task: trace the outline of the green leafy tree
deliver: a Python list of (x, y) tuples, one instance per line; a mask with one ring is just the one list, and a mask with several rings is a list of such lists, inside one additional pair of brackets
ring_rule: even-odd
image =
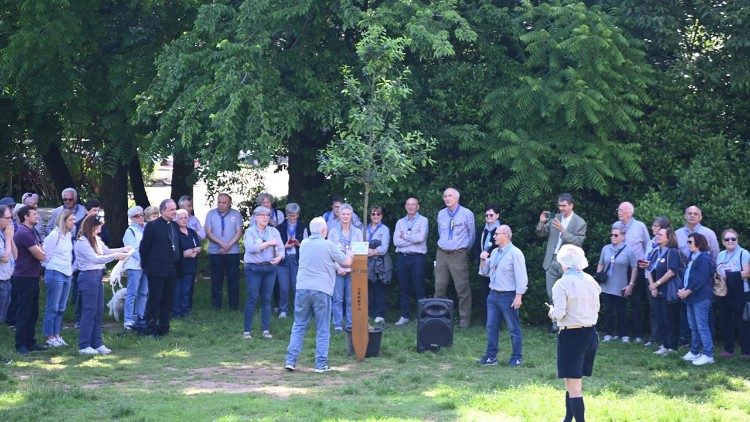
[(363, 218), (366, 226), (370, 193), (390, 194), (394, 183), (413, 173), (418, 165), (424, 166), (433, 163), (429, 155), (434, 148), (434, 141), (423, 137), (419, 131), (402, 132), (400, 126), (402, 122), (401, 103), (412, 92), (406, 84), (410, 70), (401, 66), (408, 39), (401, 37), (388, 37), (384, 27), (377, 25), (368, 25), (363, 31), (361, 40), (357, 44), (357, 56), (362, 64), (360, 75), (355, 75), (351, 67), (345, 66), (342, 70), (345, 82), (344, 92), (351, 101), (347, 117), (338, 127), (338, 134), (320, 154), (320, 171), (330, 176), (343, 178), (345, 186), (356, 185), (362, 188), (364, 197)]

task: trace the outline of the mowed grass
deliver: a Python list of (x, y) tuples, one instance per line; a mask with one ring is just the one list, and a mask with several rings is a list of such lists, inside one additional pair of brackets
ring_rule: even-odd
[[(21, 357), (14, 352), (12, 332), (5, 326), (0, 327), (0, 355), (14, 359), (0, 368), (0, 421), (48, 420), (65, 421), (90, 420), (430, 420), (560, 420), (564, 414), (562, 382), (556, 378), (555, 337), (540, 328), (524, 327), (524, 367), (513, 369), (503, 366), (478, 368), (475, 361), (485, 352), (485, 332), (480, 326), (455, 331), (454, 346), (436, 353), (416, 353), (416, 323), (401, 328), (389, 324), (383, 335), (381, 356), (361, 363), (347, 356), (345, 336), (333, 335), (329, 360), (335, 371), (323, 374), (313, 373), (314, 330), (310, 330), (296, 373), (285, 373), (283, 365), (292, 319), (272, 321), (273, 340), (259, 337), (257, 313), (251, 341), (242, 340), (242, 312), (212, 311), (208, 304), (208, 281), (198, 282), (196, 308), (190, 321), (174, 321), (169, 337), (157, 340), (122, 332), (120, 324), (105, 318), (105, 344), (115, 351), (112, 355), (89, 358), (78, 355), (74, 346)], [(659, 358), (639, 344), (601, 344), (593, 377), (584, 380), (587, 416), (592, 421), (750, 420), (750, 362), (733, 359), (698, 368), (681, 361), (677, 355)], [(499, 360), (506, 361), (511, 350), (507, 333), (501, 333)], [(67, 328), (63, 335), (71, 345), (77, 338), (76, 329)], [(398, 317), (394, 314), (387, 319), (390, 324)]]

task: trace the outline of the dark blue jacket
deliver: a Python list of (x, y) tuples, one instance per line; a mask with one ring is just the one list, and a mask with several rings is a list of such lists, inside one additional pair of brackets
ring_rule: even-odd
[(709, 252), (700, 252), (693, 260), (689, 275), (688, 283), (686, 288), (692, 292), (684, 301), (685, 304), (693, 304), (705, 300), (710, 300), (712, 296), (712, 289), (713, 283), (712, 281), (714, 270), (712, 261)]

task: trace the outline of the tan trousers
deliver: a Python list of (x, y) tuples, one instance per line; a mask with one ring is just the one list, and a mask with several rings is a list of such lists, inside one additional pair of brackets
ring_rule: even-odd
[(468, 252), (466, 249), (452, 253), (447, 253), (439, 249), (436, 254), (435, 277), (435, 298), (446, 298), (447, 290), (451, 278), (453, 279), (455, 288), (459, 301), (459, 306), (460, 326), (468, 328), (470, 321), (472, 296), (469, 279), (468, 258)]

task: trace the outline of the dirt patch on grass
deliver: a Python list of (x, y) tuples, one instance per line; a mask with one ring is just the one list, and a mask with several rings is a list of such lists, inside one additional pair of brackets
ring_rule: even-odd
[(82, 387), (88, 389), (110, 386), (120, 388), (136, 387), (141, 388), (152, 388), (160, 386), (169, 386), (172, 391), (175, 387), (187, 395), (211, 394), (215, 393), (230, 394), (262, 394), (281, 399), (297, 395), (304, 395), (337, 388), (347, 384), (356, 368), (356, 381), (375, 376), (378, 371), (357, 369), (355, 362), (346, 365), (334, 367), (331, 372), (319, 374), (314, 372), (313, 368), (299, 367), (293, 372), (289, 372), (280, 367), (241, 365), (221, 365), (192, 369), (182, 372), (170, 367), (162, 368), (170, 374), (162, 373), (161, 377), (146, 375), (138, 375), (131, 381), (120, 382), (103, 379), (90, 380)]

